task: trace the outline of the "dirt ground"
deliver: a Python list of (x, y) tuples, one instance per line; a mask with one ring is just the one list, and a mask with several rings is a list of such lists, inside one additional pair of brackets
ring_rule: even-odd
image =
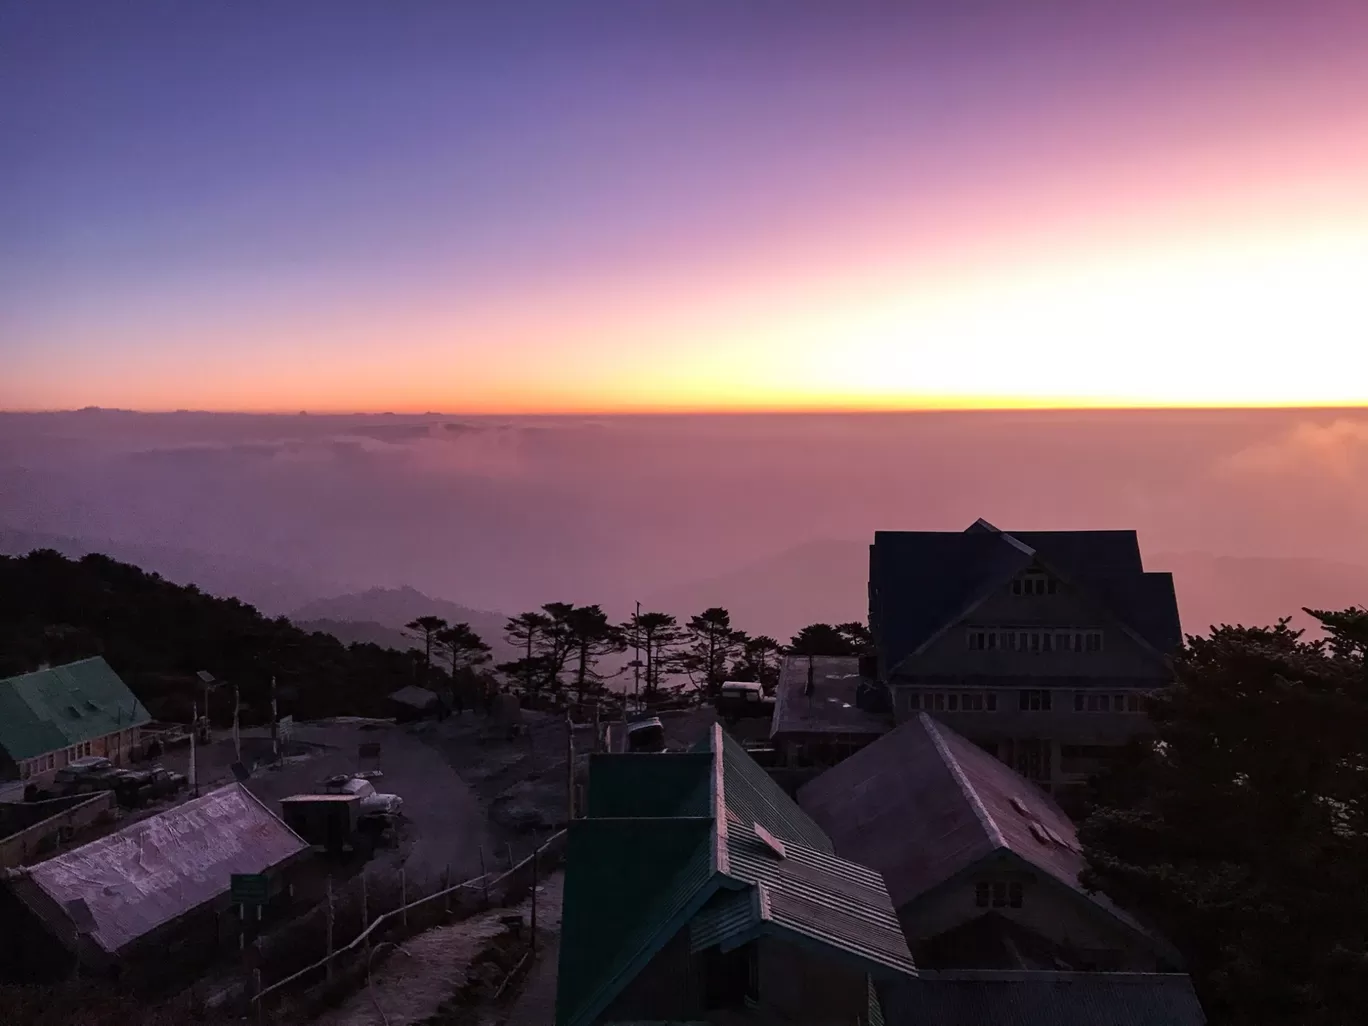
[[(473, 965), (482, 952), (505, 932), (505, 917), (519, 916), (530, 929), (533, 904), (530, 897), (518, 907), (495, 909), (459, 923), (436, 928), (407, 940), (383, 960), (372, 975), (371, 982), (338, 1007), (313, 1020), (313, 1026), (412, 1026), (432, 1020), (469, 981)], [(545, 968), (550, 965), (550, 1007), (554, 1009), (556, 947), (545, 942), (546, 936), (559, 932), (563, 877), (557, 872), (538, 887), (536, 904), (537, 930), (543, 941), (512, 1002), (505, 1000), (468, 1009), (468, 1020), (487, 1026), (541, 1023), (540, 1015), (524, 1021), (520, 1011), (529, 998), (546, 998)]]

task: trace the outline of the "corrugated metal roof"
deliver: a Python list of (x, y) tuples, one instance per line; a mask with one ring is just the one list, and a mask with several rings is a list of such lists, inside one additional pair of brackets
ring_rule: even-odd
[[(715, 725), (690, 754), (605, 755), (591, 760), (588, 817), (570, 824), (557, 1000), (559, 1026), (588, 1026), (659, 949), (687, 925), (695, 949), (742, 938), (758, 928), (781, 930), (895, 972), (915, 971), (880, 874), (833, 856), (829, 839), (742, 748)], [(706, 798), (705, 816), (661, 815), (661, 809), (696, 810), (701, 795)], [(785, 858), (755, 834), (757, 824), (781, 840)], [(650, 799), (651, 782), (660, 784), (663, 801)], [(643, 809), (648, 815), (621, 815)]]
[(308, 845), (239, 784), (235, 783), (136, 823), (106, 837), (29, 868), (22, 877), (59, 906), (77, 899), (85, 900), (97, 924), (91, 939), (111, 955), (144, 935), (228, 891), (232, 874), (264, 873), (307, 849)]
[(730, 877), (766, 890), (766, 919), (778, 927), (900, 973), (914, 973), (916, 969), (881, 876), (870, 869), (792, 841), (785, 843), (786, 857), (780, 858), (749, 827), (731, 827), (727, 835)]
[(814, 691), (810, 696), (807, 692), (808, 657), (789, 655), (782, 661), (770, 734), (773, 739), (788, 734), (833, 734), (876, 737), (888, 732), (892, 725), (890, 720), (859, 708), (856, 699), (860, 678), (857, 657), (838, 657), (820, 656), (812, 658)]
[(723, 766), (723, 791), (726, 811), (735, 815), (744, 824), (758, 823), (782, 840), (799, 842), (821, 851), (834, 852), (831, 840), (822, 829), (773, 779), (739, 744), (715, 724), (710, 734), (700, 745), (715, 751), (720, 750)]
[(0, 680), (0, 745), (15, 761), (30, 758), (151, 722), (149, 713), (102, 657), (97, 657)]
[(961, 1026), (981, 1023), (996, 1026), (1202, 1026), (1207, 1021), (1188, 977), (1178, 974), (1072, 973), (924, 973), (919, 979), (887, 984), (880, 989), (887, 1026)]
[[(1052, 799), (995, 757), (923, 713), (800, 788), (799, 803), (831, 835), (838, 853), (881, 871), (898, 909), (997, 851), (1006, 849), (1140, 932), (1146, 931), (1101, 895), (1087, 894), (1077, 879), (1084, 863), (1074, 824)], [(1048, 828), (1045, 842), (1034, 835), (1032, 823)], [(1051, 831), (1062, 843), (1047, 839)]]
[(719, 891), (695, 916), (690, 924), (691, 948), (695, 952), (726, 943), (731, 939), (745, 935), (758, 927), (761, 913), (757, 890), (751, 886), (738, 889)]

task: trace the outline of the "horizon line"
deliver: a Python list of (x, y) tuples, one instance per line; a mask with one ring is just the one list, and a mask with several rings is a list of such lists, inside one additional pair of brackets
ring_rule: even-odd
[(571, 407), (533, 410), (514, 408), (492, 410), (374, 409), (198, 408), (138, 408), (90, 405), (82, 407), (25, 407), (0, 409), (0, 416), (44, 416), (105, 413), (144, 416), (208, 415), (212, 416), (316, 417), (353, 417), (376, 416), (486, 418), (499, 417), (570, 417), (787, 416), (820, 416), (999, 413), (1209, 412), (1368, 412), (1368, 399), (1361, 403), (1249, 403), (1227, 404), (1202, 403), (1068, 404), (1030, 403), (1015, 404), (892, 406), (741, 406)]

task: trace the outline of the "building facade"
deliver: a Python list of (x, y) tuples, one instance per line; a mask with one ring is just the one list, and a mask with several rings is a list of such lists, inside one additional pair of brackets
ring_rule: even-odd
[(118, 766), (127, 762), (139, 745), (142, 728), (151, 721), (147, 710), (103, 658), (97, 657), (0, 680), (0, 780), (15, 780), (42, 786), (59, 770), (81, 757), (105, 756)]
[(1171, 574), (1145, 571), (1134, 531), (1006, 533), (980, 520), (964, 532), (877, 532), (870, 556), (870, 624), (875, 641), (878, 675), (888, 689), (897, 723), (927, 712), (994, 754), (1037, 785), (1066, 801), (1076, 798), (1087, 779), (1132, 738), (1150, 731), (1145, 697), (1171, 681), (1171, 656), (1182, 641)]

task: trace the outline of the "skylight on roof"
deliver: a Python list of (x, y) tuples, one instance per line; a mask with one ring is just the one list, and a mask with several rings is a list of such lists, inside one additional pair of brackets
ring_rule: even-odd
[(780, 859), (786, 858), (786, 850), (782, 841), (775, 837), (771, 833), (758, 823), (754, 823), (753, 828), (759, 840)]

